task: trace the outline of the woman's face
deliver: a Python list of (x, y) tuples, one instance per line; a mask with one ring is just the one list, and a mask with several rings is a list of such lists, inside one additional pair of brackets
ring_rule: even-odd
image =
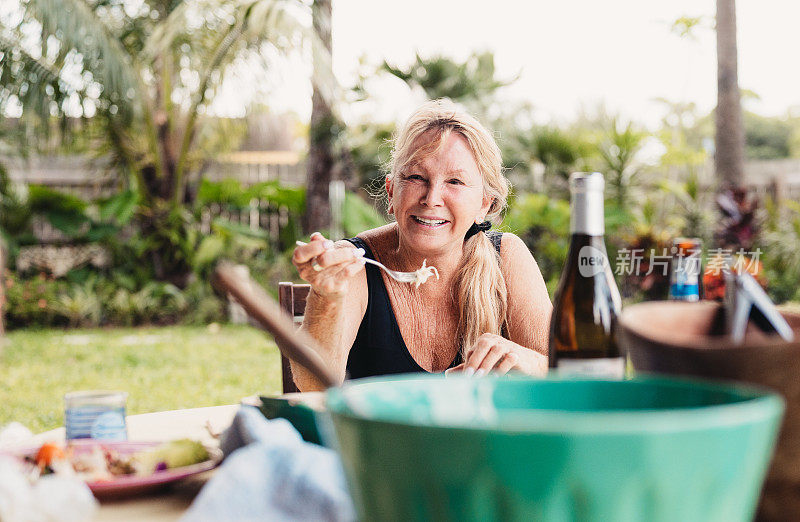
[[(429, 155), (418, 163), (409, 165), (393, 178), (386, 179), (390, 208), (396, 219), (402, 243), (421, 253), (441, 252), (454, 247), (463, 245), (464, 237), (470, 226), (477, 221), (483, 221), (492, 203), (492, 198), (485, 196), (483, 178), (467, 142), (459, 133), (451, 132), (437, 151)], [(423, 146), (430, 141), (431, 135), (422, 135), (417, 146)]]

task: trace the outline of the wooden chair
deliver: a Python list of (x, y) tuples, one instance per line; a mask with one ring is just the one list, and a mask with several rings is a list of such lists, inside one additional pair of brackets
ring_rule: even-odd
[[(232, 296), (261, 328), (271, 333), (282, 354), (287, 354), (310, 372), (326, 388), (337, 385), (337, 379), (329, 369), (320, 354), (323, 350), (317, 341), (307, 333), (297, 329), (297, 323), (292, 319), (300, 315), (310, 289), (307, 285), (294, 285), (286, 283), (288, 289), (280, 293), (281, 301), (285, 303), (284, 308), (270, 296), (243, 270), (229, 262), (222, 261), (218, 264), (212, 275), (211, 282), (214, 287)], [(282, 360), (283, 390), (295, 390), (288, 361)]]
[[(299, 327), (302, 323), (306, 305), (306, 301), (311, 289), (310, 284), (296, 284), (289, 282), (279, 282), (279, 304), (282, 310), (291, 316), (296, 326)], [(281, 354), (281, 361), (283, 393), (293, 393), (299, 391), (294, 382), (292, 375), (289, 359)]]

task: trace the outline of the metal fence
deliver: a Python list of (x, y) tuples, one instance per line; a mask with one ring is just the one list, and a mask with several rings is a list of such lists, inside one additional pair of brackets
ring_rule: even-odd
[(213, 203), (203, 208), (200, 213), (201, 221), (201, 231), (206, 234), (210, 233), (214, 219), (220, 218), (232, 223), (248, 227), (252, 231), (262, 230), (266, 232), (268, 241), (276, 246), (279, 242), (280, 230), (289, 225), (289, 211), (284, 207), (276, 206), (267, 201), (261, 200), (253, 200), (248, 208), (238, 209), (232, 209), (224, 205)]
[[(123, 184), (119, 176), (110, 168), (107, 160), (90, 158), (83, 156), (35, 156), (30, 158), (0, 157), (0, 162), (8, 168), (10, 178), (13, 182), (25, 184), (40, 184), (88, 200), (110, 196), (119, 191)], [(305, 164), (297, 153), (278, 151), (256, 151), (228, 154), (211, 163), (205, 171), (205, 180), (220, 181), (224, 179), (236, 179), (245, 187), (261, 182), (276, 181), (286, 185), (299, 186), (305, 184)], [(289, 212), (286, 208), (276, 206), (267, 201), (253, 200), (247, 209), (232, 209), (224, 205), (211, 204), (201, 210), (201, 230), (205, 233), (210, 232), (213, 220), (219, 217), (255, 230), (261, 229), (266, 231), (271, 242), (277, 243), (280, 229), (289, 223)], [(36, 218), (33, 223), (33, 233), (41, 244), (64, 243), (69, 239), (46, 220)]]
[(236, 179), (246, 186), (267, 181), (278, 181), (283, 184), (299, 186), (305, 184), (306, 175), (304, 162), (298, 153), (287, 151), (241, 151), (223, 156), (209, 166), (205, 177), (210, 181), (218, 181), (231, 178)]
[(109, 196), (117, 192), (121, 186), (121, 180), (109, 166), (109, 160), (102, 158), (92, 158), (84, 156), (32, 156), (27, 158), (17, 157), (0, 157), (0, 162), (8, 169), (10, 180), (17, 183), (43, 185), (88, 200)]

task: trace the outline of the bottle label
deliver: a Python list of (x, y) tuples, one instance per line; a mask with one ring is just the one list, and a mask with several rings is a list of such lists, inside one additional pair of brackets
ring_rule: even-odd
[(580, 249), (578, 259), (578, 266), (581, 276), (588, 278), (604, 272), (608, 261), (605, 253), (601, 250), (590, 245), (586, 245)]
[(91, 438), (101, 440), (127, 440), (127, 433), (125, 417), (123, 411), (109, 411), (99, 416), (94, 422), (91, 429)]
[(670, 288), (670, 297), (672, 300), (689, 301), (699, 301), (699, 284), (685, 284), (673, 283)]
[(127, 433), (124, 407), (110, 408), (102, 406), (87, 405), (67, 408), (65, 414), (66, 440), (86, 438), (118, 440), (127, 440)]
[(693, 252), (690, 256), (686, 257), (679, 256), (673, 259), (673, 268), (669, 296), (671, 300), (692, 301), (699, 301), (700, 262), (699, 255)]
[(564, 376), (581, 376), (608, 379), (623, 379), (625, 375), (626, 365), (625, 357), (615, 357), (613, 358), (573, 359), (569, 359), (559, 358), (557, 364), (557, 374)]

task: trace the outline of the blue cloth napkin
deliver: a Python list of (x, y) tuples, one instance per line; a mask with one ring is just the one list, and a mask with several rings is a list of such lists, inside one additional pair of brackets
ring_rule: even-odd
[(182, 519), (183, 522), (215, 521), (295, 520), (348, 521), (356, 519), (351, 498), (347, 489), (340, 459), (336, 451), (303, 441), (299, 434), (289, 422), (283, 419), (268, 420), (253, 406), (241, 406), (230, 428), (223, 433), (220, 446), (226, 457), (222, 465), (202, 490)]

